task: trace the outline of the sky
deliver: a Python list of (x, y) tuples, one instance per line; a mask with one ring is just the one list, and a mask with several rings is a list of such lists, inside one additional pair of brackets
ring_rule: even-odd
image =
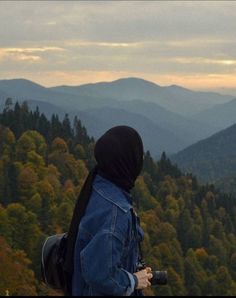
[(0, 79), (25, 78), (46, 86), (67, 85), (78, 85), (95, 82), (113, 80), (126, 77), (138, 77), (149, 80), (163, 86), (175, 84), (196, 90), (212, 90), (226, 92), (230, 90), (235, 91), (236, 85), (236, 2), (232, 1), (0, 1)]

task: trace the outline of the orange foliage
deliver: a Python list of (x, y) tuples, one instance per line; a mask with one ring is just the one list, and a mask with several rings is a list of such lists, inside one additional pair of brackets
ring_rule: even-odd
[(25, 296), (33, 295), (37, 295), (36, 288), (36, 282), (35, 277), (33, 271), (28, 268), (29, 264), (31, 263), (29, 259), (27, 259), (25, 253), (22, 251), (13, 251), (9, 246), (3, 237), (0, 237), (0, 277), (1, 275), (0, 284), (0, 295), (5, 295), (8, 289), (10, 296), (16, 295)]

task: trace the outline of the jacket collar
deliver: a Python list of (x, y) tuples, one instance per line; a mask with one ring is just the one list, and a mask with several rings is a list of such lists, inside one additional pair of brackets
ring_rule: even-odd
[(119, 207), (120, 208), (125, 212), (126, 212), (133, 207), (132, 204), (132, 196), (128, 193), (122, 189), (120, 188), (110, 181), (104, 178), (97, 174), (94, 180), (93, 185), (94, 190), (95, 190), (103, 197)]

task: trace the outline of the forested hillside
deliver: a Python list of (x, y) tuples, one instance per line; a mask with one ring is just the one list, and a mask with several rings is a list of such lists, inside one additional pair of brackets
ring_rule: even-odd
[[(5, 295), (7, 290), (12, 295), (49, 295), (55, 294), (40, 283), (40, 257), (42, 242), (47, 235), (63, 232), (67, 230), (77, 196), (89, 170), (94, 164), (93, 154), (94, 140), (88, 136), (79, 119), (75, 118), (72, 124), (66, 114), (62, 122), (55, 114), (49, 121), (38, 109), (30, 112), (26, 103), (12, 105), (11, 100), (7, 100), (4, 110), (0, 115), (0, 277), (0, 295)], [(200, 186), (193, 175), (183, 175), (178, 168), (171, 163), (164, 153), (159, 161), (154, 161), (149, 152), (146, 152), (143, 171), (137, 182), (133, 192), (134, 204), (140, 216), (145, 235), (143, 246), (146, 263), (156, 270), (169, 270), (169, 285), (164, 287), (152, 287), (145, 292), (151, 295), (236, 295), (236, 199), (217, 192), (212, 185)]]
[[(198, 176), (202, 181), (214, 183), (215, 182), (221, 183), (225, 180), (226, 184), (229, 184), (231, 179), (235, 177), (236, 161), (236, 124), (235, 124), (215, 134), (209, 138), (205, 139), (194, 144), (181, 151), (177, 154), (172, 157), (172, 160), (178, 163), (179, 167), (185, 171), (191, 172)], [(226, 189), (230, 188), (225, 185)]]

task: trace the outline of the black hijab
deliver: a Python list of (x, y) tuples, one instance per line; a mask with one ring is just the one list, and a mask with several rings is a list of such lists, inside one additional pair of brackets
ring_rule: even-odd
[(143, 163), (143, 146), (141, 138), (137, 132), (133, 128), (126, 126), (117, 126), (107, 131), (97, 142), (95, 148), (95, 158), (97, 162), (98, 170), (98, 174), (111, 181), (118, 186), (129, 192), (134, 186), (135, 181), (142, 169)]
[[(94, 154), (97, 164), (90, 172), (85, 182), (77, 200), (69, 230), (67, 237), (67, 241), (64, 268), (65, 272), (69, 275), (69, 281), (73, 273), (74, 253), (74, 248), (77, 236), (78, 229), (81, 219), (85, 212), (92, 190), (93, 182), (97, 174), (98, 174), (110, 181), (114, 183), (114, 184), (128, 192), (134, 187), (135, 181), (141, 172), (143, 165), (143, 156), (144, 152), (142, 140), (140, 136), (136, 130), (127, 126), (117, 126), (110, 129), (97, 140), (95, 147)], [(71, 294), (71, 288), (67, 291)]]

